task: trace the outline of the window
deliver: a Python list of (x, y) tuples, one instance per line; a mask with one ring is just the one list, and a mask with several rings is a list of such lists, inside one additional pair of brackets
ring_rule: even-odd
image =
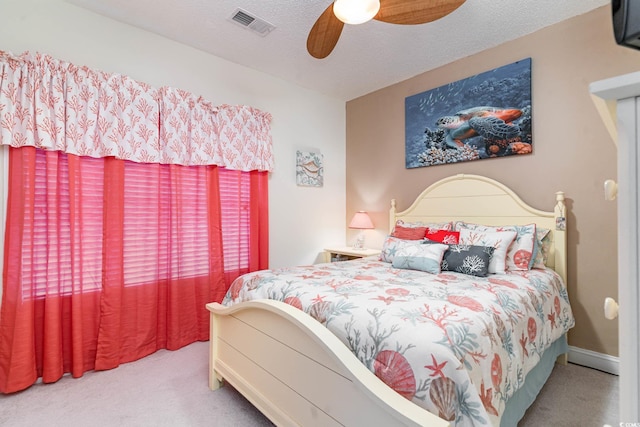
[(247, 271), (249, 267), (250, 215), (250, 174), (220, 168), (220, 189), (223, 247), (225, 256), (224, 261), (225, 271)]
[[(71, 290), (94, 291), (102, 289), (105, 245), (110, 241), (122, 242), (122, 257), (125, 287), (154, 282), (164, 278), (173, 279), (209, 275), (210, 237), (208, 228), (209, 214), (207, 166), (189, 166), (146, 164), (123, 161), (123, 182), (111, 180), (104, 160), (86, 157), (70, 157), (63, 153), (36, 150), (36, 175), (24, 177), (35, 180), (34, 200), (24, 200), (35, 207), (27, 210), (25, 220), (34, 224), (33, 228), (25, 227), (25, 241), (32, 244), (23, 246), (23, 272), (30, 272), (30, 279), (23, 289), (23, 297), (38, 297), (52, 291), (51, 283), (57, 283), (57, 294), (70, 294)], [(218, 168), (224, 271), (248, 271), (250, 251), (250, 173)], [(113, 206), (122, 206), (122, 231), (110, 230), (113, 213)], [(124, 185), (123, 201), (113, 200), (114, 185)], [(51, 268), (54, 264), (65, 265), (70, 268)], [(51, 157), (57, 157), (57, 161), (51, 162)]]

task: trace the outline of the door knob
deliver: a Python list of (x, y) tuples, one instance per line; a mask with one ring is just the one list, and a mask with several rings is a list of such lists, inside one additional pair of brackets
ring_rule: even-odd
[(619, 305), (618, 304), (613, 298), (607, 297), (604, 302), (604, 314), (607, 319), (612, 320), (616, 318), (617, 318)]

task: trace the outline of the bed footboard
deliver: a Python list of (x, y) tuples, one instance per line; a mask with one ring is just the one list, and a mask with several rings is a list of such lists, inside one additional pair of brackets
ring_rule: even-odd
[(210, 358), (210, 389), (217, 389), (223, 379), (230, 383), (277, 426), (363, 426), (421, 426), (446, 427), (448, 423), (407, 400), (391, 389), (366, 368), (348, 349), (344, 344), (322, 325), (301, 311), (287, 304), (277, 301), (260, 300), (242, 303), (228, 308), (216, 303), (206, 305), (211, 314)]

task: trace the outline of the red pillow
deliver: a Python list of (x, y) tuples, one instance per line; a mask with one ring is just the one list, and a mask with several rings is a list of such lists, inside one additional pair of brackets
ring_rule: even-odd
[(459, 238), (460, 233), (455, 231), (441, 230), (437, 230), (433, 231), (427, 231), (424, 236), (429, 240), (440, 243), (451, 244), (458, 244)]
[(392, 233), (392, 237), (395, 237), (400, 239), (409, 240), (420, 240), (425, 238), (425, 234), (427, 230), (427, 227), (404, 227), (396, 224)]

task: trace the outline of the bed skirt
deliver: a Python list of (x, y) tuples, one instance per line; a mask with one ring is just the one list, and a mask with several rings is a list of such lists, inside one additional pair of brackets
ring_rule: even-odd
[(511, 427), (516, 426), (523, 417), (526, 411), (535, 400), (551, 373), (559, 356), (568, 352), (568, 344), (566, 334), (554, 342), (544, 353), (539, 363), (526, 375), (524, 385), (509, 399), (507, 403), (501, 419), (500, 427)]

